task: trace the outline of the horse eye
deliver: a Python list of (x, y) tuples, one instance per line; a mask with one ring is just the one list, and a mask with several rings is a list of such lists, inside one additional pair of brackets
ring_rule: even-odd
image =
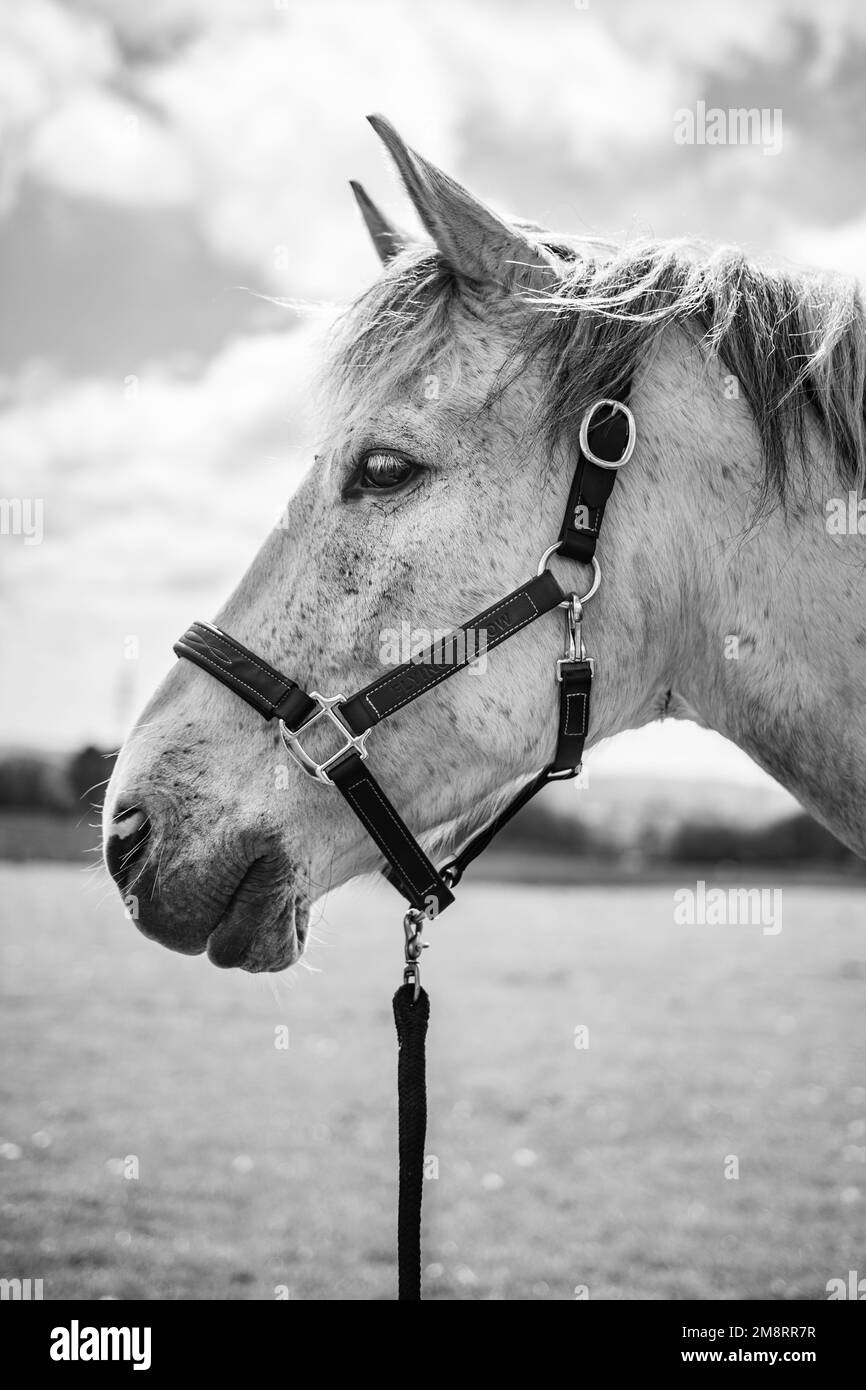
[(397, 488), (409, 480), (416, 471), (416, 466), (409, 460), (399, 454), (385, 451), (378, 451), (368, 454), (362, 462), (358, 477), (357, 486), (362, 489), (371, 490), (385, 490)]

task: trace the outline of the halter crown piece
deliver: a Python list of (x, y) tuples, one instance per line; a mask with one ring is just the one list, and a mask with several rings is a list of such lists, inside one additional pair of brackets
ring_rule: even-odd
[[(536, 576), (448, 635), (349, 697), (307, 691), (212, 623), (195, 622), (174, 645), (175, 653), (200, 667), (241, 697), (266, 720), (278, 719), (281, 737), (290, 756), (309, 777), (341, 793), (388, 863), (385, 876), (411, 905), (404, 919), (405, 943), (404, 987), (393, 999), (400, 1043), (400, 1213), (399, 1218), (400, 1300), (420, 1298), (420, 1211), (426, 1108), (424, 1096), (424, 1039), (430, 1002), (420, 983), (421, 934), (425, 918), (434, 918), (454, 901), (453, 892), (468, 865), (485, 849), (501, 828), (548, 782), (578, 775), (589, 724), (594, 659), (587, 657), (582, 635), (583, 605), (598, 591), (601, 574), (595, 551), (605, 508), (619, 470), (632, 457), (636, 436), (634, 417), (624, 400), (602, 397), (586, 410), (579, 430), (579, 452), (559, 537), (542, 555)], [(434, 866), (369, 769), (367, 739), (374, 727), (469, 664), (470, 655), (493, 649), (555, 607), (565, 608), (567, 645), (554, 670), (561, 693), (555, 758), (440, 871)], [(546, 565), (553, 554), (594, 567), (592, 583), (585, 594), (565, 593)], [(304, 748), (304, 735), (321, 721), (333, 726), (343, 745), (319, 763)]]

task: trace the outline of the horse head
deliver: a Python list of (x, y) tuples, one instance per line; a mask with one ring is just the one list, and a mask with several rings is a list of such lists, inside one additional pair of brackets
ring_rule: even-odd
[[(794, 384), (770, 380), (755, 345), (774, 325), (749, 321), (748, 268), (738, 255), (695, 262), (664, 245), (618, 253), (604, 243), (550, 235), (532, 224), (506, 220), (408, 147), (386, 121), (373, 117), (430, 240), (416, 241), (392, 225), (359, 187), (354, 190), (383, 267), (377, 280), (343, 316), (322, 374), (321, 431), (309, 472), (221, 612), (218, 625), (307, 689), (331, 694), (359, 689), (437, 630), (448, 630), (528, 578), (558, 530), (568, 494), (579, 422), (588, 404), (631, 383), (640, 436), (634, 460), (623, 472), (600, 551), (605, 582), (586, 619), (599, 660), (589, 743), (672, 712), (710, 723), (759, 754), (769, 743), (760, 711), (745, 719), (772, 675), (772, 655), (735, 674), (726, 661), (725, 634), (754, 630), (767, 590), (758, 567), (746, 556), (747, 598), (729, 562), (747, 527), (744, 498), (760, 491), (780, 447), (777, 407), (762, 409), (768, 389), (796, 411)], [(311, 905), (324, 891), (382, 866), (376, 847), (344, 802), (289, 763), (279, 733), (225, 687), (182, 660), (157, 689), (120, 754), (104, 805), (106, 861), (142, 932), (174, 949), (252, 971), (279, 970), (297, 961), (305, 946)], [(557, 726), (555, 667), (563, 631), (551, 614), (374, 730), (376, 775), (431, 853), (458, 842), (551, 757)], [(580, 588), (588, 572), (554, 557), (565, 590)], [(780, 290), (775, 323), (798, 335), (790, 303)], [(311, 746), (328, 756), (328, 732), (319, 727)], [(701, 330), (710, 335), (711, 352), (694, 351)], [(764, 764), (785, 772), (785, 749)], [(769, 555), (782, 537), (769, 524)], [(827, 372), (811, 384), (820, 397)]]

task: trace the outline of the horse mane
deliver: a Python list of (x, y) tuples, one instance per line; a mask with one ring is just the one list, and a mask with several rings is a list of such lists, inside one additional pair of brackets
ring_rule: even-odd
[[(518, 372), (531, 360), (545, 362), (543, 399), (539, 402), (541, 428), (551, 440), (575, 438), (582, 414), (591, 400), (625, 390), (635, 369), (670, 327), (689, 333), (706, 361), (719, 360), (750, 407), (760, 442), (764, 467), (762, 497), (788, 497), (792, 461), (806, 462), (809, 426), (820, 427), (839, 479), (861, 491), (866, 473), (866, 315), (857, 282), (843, 276), (819, 271), (790, 271), (756, 265), (736, 248), (711, 249), (684, 241), (638, 241), (624, 245), (548, 234), (525, 222), (519, 225), (557, 257), (561, 272), (553, 286), (530, 294), (512, 364)], [(452, 310), (461, 288), (437, 250), (413, 248), (402, 253), (347, 315), (330, 383), (355, 383), (384, 396), (409, 379), (436, 371), (438, 362), (449, 353)]]

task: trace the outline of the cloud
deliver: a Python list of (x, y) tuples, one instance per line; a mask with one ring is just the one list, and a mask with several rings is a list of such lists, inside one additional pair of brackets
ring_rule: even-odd
[(194, 169), (180, 141), (167, 127), (112, 93), (93, 89), (75, 92), (41, 122), (30, 142), (28, 169), (31, 176), (75, 197), (87, 197), (135, 205), (181, 205), (194, 202), (196, 181)]
[[(27, 672), (27, 696), (8, 717), (30, 736), (53, 727), (61, 742), (86, 735), (104, 738), (113, 725), (113, 695), (123, 659), (122, 638), (131, 632), (142, 637), (142, 655), (134, 670), (142, 699), (171, 660), (167, 634), (213, 612), (247, 567), (310, 463), (310, 364), (316, 359), (325, 320), (305, 320), (290, 331), (241, 338), (228, 345), (198, 378), (184, 379), (157, 363), (136, 381), (99, 378), (51, 385), (37, 375), (16, 388), (19, 399), (0, 416), (0, 455), (4, 460), (4, 496), (44, 499), (44, 542), (26, 547), (20, 538), (3, 536), (4, 603), (0, 618), (0, 646), (11, 669)], [(62, 720), (56, 722), (57, 671), (66, 671)]]
[(0, 147), (4, 153), (0, 169), (0, 215), (9, 211), (15, 200), (22, 179), (29, 170), (32, 137), (42, 120), (72, 94), (92, 84), (107, 82), (117, 72), (118, 60), (110, 33), (95, 21), (64, 11), (51, 0), (9, 0), (0, 9)]
[[(291, 331), (257, 335), (235, 340), (214, 358), (202, 374), (188, 380), (158, 362), (137, 376), (56, 383), (46, 396), (38, 381), (0, 417), (0, 453), (6, 461), (4, 484), (10, 495), (44, 495), (56, 518), (46, 534), (86, 546), (89, 526), (105, 514), (121, 518), (134, 497), (136, 518), (142, 522), (133, 542), (145, 550), (154, 542), (144, 519), (151, 512), (164, 536), (182, 515), (184, 527), (194, 518), (239, 533), (263, 523), (264, 504), (256, 489), (260, 483), (277, 511), (297, 483), (299, 472), (290, 450), (299, 448), (312, 425), (309, 409), (310, 366), (323, 325), (307, 319)], [(128, 555), (129, 535), (117, 545)]]
[(8, 211), (23, 178), (30, 177), (71, 195), (132, 204), (175, 204), (191, 201), (194, 191), (193, 170), (178, 139), (157, 117), (120, 90), (126, 83), (123, 62), (110, 26), (95, 16), (62, 8), (51, 0), (10, 0), (0, 12), (0, 137), (3, 143), (2, 207)]
[(52, 0), (7, 0), (0, 10), (0, 132), (5, 142), (49, 112), (63, 99), (81, 88), (111, 80), (119, 70), (119, 57), (109, 29), (90, 17), (64, 9)]
[[(248, 266), (252, 285), (295, 296), (342, 298), (356, 294), (374, 267), (345, 183), (358, 176), (396, 210), (402, 198), (383, 153), (361, 117), (369, 110), (383, 109), (424, 153), (496, 203), (565, 223), (616, 231), (636, 214), (665, 230), (678, 207), (684, 222), (716, 219), (729, 237), (740, 198), (757, 218), (745, 234), (772, 237), (797, 194), (789, 166), (797, 156), (794, 126), (782, 171), (757, 158), (719, 176), (672, 144), (673, 112), (712, 82), (765, 86), (770, 74), (782, 74), (808, 30), (809, 84), (832, 84), (848, 37), (866, 34), (866, 14), (831, 0), (818, 11), (806, 0), (738, 0), (699, 8), (680, 0), (650, 7), (625, 0), (594, 9), (551, 0), (530, 6), (444, 0), (432, 6), (407, 6), (403, 0), (330, 0), (326, 7), (301, 2), (248, 6), (240, 0), (180, 0), (143, 7), (124, 0), (90, 0), (87, 9), (71, 12), (48, 0), (35, 0), (6, 11), (10, 58), (0, 59), (0, 113), (17, 138), (4, 170), (7, 200), (26, 174), (74, 196), (127, 204), (185, 207), (218, 258)], [(829, 106), (824, 125), (846, 120)], [(833, 179), (825, 188), (827, 207), (834, 207)], [(820, 122), (809, 137), (821, 144)]]
[(122, 380), (91, 379), (58, 386), (47, 399), (36, 395), (0, 415), (0, 454), (6, 462), (4, 485), (7, 496), (40, 497), (44, 502), (45, 540), (41, 548), (16, 546), (11, 538), (4, 538), (7, 595), (17, 589), (31, 601), (60, 581), (68, 597), (77, 592), (84, 614), (96, 603), (124, 605), (124, 574), (135, 584), (137, 566), (145, 568), (150, 585), (171, 585), (176, 573), (195, 574), (198, 562), (210, 583), (216, 576), (227, 590), (281, 511), (308, 463), (310, 359), (315, 355), (320, 326), (307, 323), (291, 333), (261, 335), (234, 341), (193, 381), (174, 377), (162, 366)]
[(807, 225), (790, 229), (783, 241), (782, 249), (788, 258), (803, 265), (810, 265), (837, 270), (852, 276), (866, 286), (866, 215), (832, 228)]
[(373, 7), (338, 2), (328, 6), (328, 25), (314, 6), (273, 13), (271, 24), (211, 30), (147, 77), (147, 98), (157, 104), (196, 160), (202, 187), (201, 219), (206, 235), (221, 254), (250, 263), (265, 284), (294, 293), (333, 297), (346, 292), (346, 264), (355, 272), (355, 288), (371, 262), (346, 184), (350, 175), (381, 182), (382, 154), (362, 115), (381, 106), (409, 124), (422, 111), (427, 140), (447, 155), (453, 150), (459, 108), (441, 49), (425, 11), (389, 1)]
[(769, 66), (784, 61), (803, 29), (812, 35), (812, 57), (816, 74), (823, 72), (827, 77), (852, 36), (866, 36), (866, 9), (847, 0), (823, 0), (819, 7), (811, 0), (730, 0), (723, 4), (696, 5), (693, 0), (665, 0), (664, 4), (647, 5), (644, 0), (622, 0), (606, 9), (607, 18), (619, 41), (654, 65), (661, 59), (684, 73), (724, 67), (735, 68), (744, 58), (757, 59)]
[[(520, 148), (535, 138), (547, 140), (567, 160), (606, 172), (617, 150), (668, 137), (673, 87), (670, 73), (658, 64), (654, 71), (623, 49), (594, 15), (559, 6), (545, 14), (543, 43), (534, 9), (512, 8), (506, 15), (489, 4), (408, 7), (399, 0), (361, 6), (346, 0), (330, 0), (326, 26), (319, 8), (293, 5), (269, 26), (214, 28), (149, 75), (147, 92), (194, 155), (204, 184), (202, 222), (221, 253), (252, 262), (272, 284), (303, 283), (304, 293), (335, 295), (347, 281), (340, 271), (351, 226), (344, 182), (351, 175), (373, 183), (393, 205), (400, 197), (393, 173), (382, 179), (383, 153), (361, 118), (363, 113), (381, 109), (428, 156), (459, 177), (472, 145), (466, 131), (495, 123), (498, 138)], [(289, 246), (293, 262), (286, 277), (277, 264), (281, 244)], [(368, 262), (350, 249), (349, 261), (360, 266)]]
[[(301, 4), (250, 9), (224, 3), (203, 18), (201, 7), (190, 3), (173, 15), (159, 6), (143, 26), (124, 5), (114, 31), (108, 6), (72, 17), (47, 0), (37, 0), (29, 25), (20, 14), (12, 26), (17, 52), (39, 99), (10, 83), (10, 121), (26, 134), (19, 171), (71, 194), (126, 203), (193, 203), (204, 234), (220, 256), (252, 266), (263, 283), (289, 292), (334, 298), (358, 287), (370, 262), (345, 185), (351, 175), (382, 186), (383, 152), (361, 118), (367, 111), (382, 109), (431, 157), (459, 175), (466, 155), (466, 115), (493, 122), (518, 146), (533, 130), (576, 162), (602, 170), (617, 148), (647, 142), (670, 109), (670, 75), (658, 66), (652, 72), (620, 44), (593, 14), (562, 6), (547, 9), (543, 44), (534, 12), (481, 4), (408, 7), (400, 0), (359, 5), (353, 0), (332, 0), (325, 8)], [(169, 45), (154, 62), (124, 67), (118, 43), (158, 46), (159, 35)], [(400, 198), (391, 174), (385, 192), (395, 204)], [(46, 61), (35, 37), (44, 30)]]

